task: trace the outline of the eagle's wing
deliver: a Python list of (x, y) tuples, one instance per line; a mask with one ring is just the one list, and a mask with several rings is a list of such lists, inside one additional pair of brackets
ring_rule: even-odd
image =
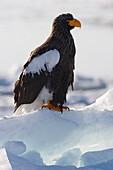
[(37, 97), (39, 94), (41, 90), (46, 84), (48, 76), (49, 75), (50, 75), (53, 69), (58, 63), (60, 59), (60, 54), (58, 50), (54, 49), (52, 50), (50, 50), (40, 55), (37, 54), (31, 61), (27, 62), (26, 67), (25, 65), (21, 75), (20, 76), (19, 80), (15, 83), (14, 94), (14, 101), (16, 104), (15, 110), (22, 104), (29, 104), (33, 102)]

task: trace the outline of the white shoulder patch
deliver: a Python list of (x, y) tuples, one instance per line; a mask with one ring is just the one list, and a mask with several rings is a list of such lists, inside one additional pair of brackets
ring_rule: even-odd
[(58, 50), (54, 49), (55, 50), (51, 50), (39, 56), (34, 58), (28, 65), (24, 71), (24, 75), (26, 75), (28, 73), (32, 73), (32, 74), (36, 73), (40, 74), (41, 69), (42, 70), (44, 71), (46, 70), (45, 65), (47, 66), (47, 69), (50, 73), (52, 70), (59, 61), (60, 59), (60, 54)]

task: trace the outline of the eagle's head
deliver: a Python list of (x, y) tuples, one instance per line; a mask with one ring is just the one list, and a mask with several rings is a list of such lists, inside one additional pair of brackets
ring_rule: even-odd
[(56, 31), (56, 30), (61, 32), (64, 31), (69, 31), (75, 27), (80, 27), (81, 29), (81, 24), (79, 20), (78, 22), (78, 20), (73, 18), (72, 14), (68, 13), (67, 14), (63, 14), (58, 16), (59, 17), (56, 17), (53, 23), (53, 30)]

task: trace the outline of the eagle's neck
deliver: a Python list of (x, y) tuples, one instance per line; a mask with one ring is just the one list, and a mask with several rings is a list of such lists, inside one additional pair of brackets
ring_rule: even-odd
[(74, 57), (75, 55), (75, 49), (74, 40), (71, 33), (69, 32), (71, 31), (67, 31), (61, 32), (60, 31), (58, 32), (54, 31), (56, 32), (52, 32), (51, 37), (54, 43), (57, 48), (61, 53), (62, 54), (66, 56), (70, 56)]
[(51, 36), (56, 38), (62, 40), (65, 38), (73, 37), (72, 36), (71, 34), (70, 31), (66, 30), (62, 31), (57, 31), (53, 30), (51, 34)]

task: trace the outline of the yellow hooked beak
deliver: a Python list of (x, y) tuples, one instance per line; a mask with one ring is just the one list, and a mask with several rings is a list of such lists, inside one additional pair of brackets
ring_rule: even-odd
[(71, 26), (77, 27), (81, 28), (81, 24), (80, 21), (76, 20), (78, 19), (74, 19), (72, 20), (68, 20), (69, 23), (67, 23)]

